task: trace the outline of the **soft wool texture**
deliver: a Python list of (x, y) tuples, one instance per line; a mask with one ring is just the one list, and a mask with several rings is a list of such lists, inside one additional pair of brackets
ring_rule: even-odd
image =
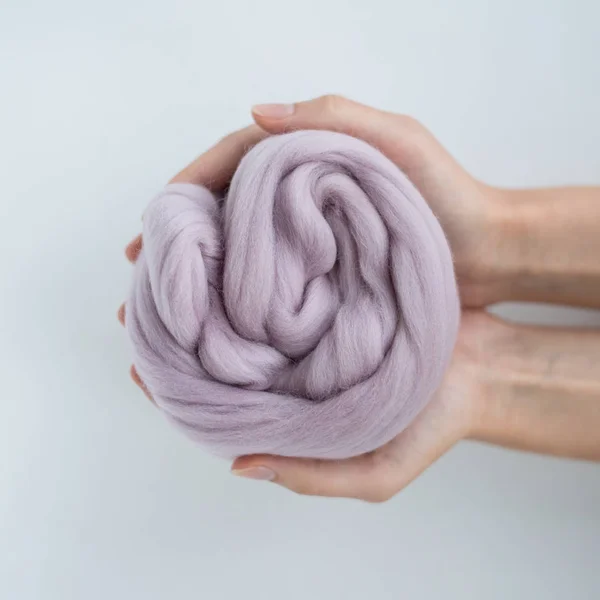
[(332, 458), (353, 456), (379, 447), (405, 429), (431, 398), (448, 365), (456, 337), (459, 318), (459, 302), (450, 251), (440, 225), (418, 191), (395, 165), (371, 146), (352, 137), (330, 132), (304, 131), (267, 138), (248, 153), (240, 163), (225, 198), (217, 198), (205, 188), (190, 184), (169, 184), (149, 205), (143, 218), (143, 249), (136, 264), (132, 291), (127, 306), (127, 328), (133, 344), (136, 368), (160, 409), (194, 439), (217, 454), (228, 456), (255, 453)]

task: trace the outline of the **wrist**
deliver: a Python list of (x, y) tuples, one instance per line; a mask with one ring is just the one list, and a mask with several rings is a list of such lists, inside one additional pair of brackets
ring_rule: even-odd
[(570, 457), (599, 460), (600, 456), (600, 441), (597, 434), (600, 423), (600, 376), (595, 366), (600, 355), (600, 336), (598, 332), (508, 325), (496, 320), (490, 327), (491, 333), (484, 342), (487, 349), (479, 358), (477, 373), (479, 395), (469, 438), (512, 448)]
[(471, 245), (468, 253), (463, 253), (466, 259), (457, 261), (456, 266), (463, 306), (470, 308), (479, 308), (510, 299), (510, 288), (513, 281), (523, 269), (523, 258), (520, 253), (526, 234), (527, 226), (521, 215), (522, 209), (507, 191), (478, 183), (479, 204), (481, 208), (480, 216), (476, 225), (477, 230), (476, 241)]
[(540, 396), (547, 397), (555, 384), (562, 394), (566, 383), (562, 378), (557, 382), (547, 381), (547, 374), (555, 365), (558, 348), (548, 346), (544, 329), (510, 324), (490, 315), (477, 363), (476, 376), (479, 393), (468, 438), (518, 449), (532, 449), (531, 442), (535, 436), (534, 431), (539, 427), (540, 413), (550, 406), (540, 408)]
[(490, 188), (487, 193), (489, 214), (485, 245), (481, 253), (485, 257), (485, 268), (480, 271), (479, 284), (485, 305), (505, 301), (550, 302), (578, 306), (600, 306), (600, 269), (597, 258), (599, 248), (597, 230), (600, 215), (597, 190), (590, 188), (563, 188), (544, 190), (507, 190)]
[(489, 272), (490, 285), (493, 292), (493, 302), (510, 301), (515, 283), (527, 274), (528, 269), (527, 265), (529, 252), (528, 241), (531, 222), (531, 215), (526, 206), (509, 190), (494, 188), (490, 191), (490, 203), (492, 207), (491, 242)]
[(483, 439), (492, 424), (498, 421), (495, 411), (494, 399), (506, 393), (511, 378), (510, 374), (514, 366), (511, 362), (511, 352), (507, 350), (515, 346), (514, 339), (518, 332), (518, 328), (482, 310), (465, 310), (462, 315), (460, 328), (452, 362), (445, 381), (444, 392), (451, 398), (449, 404), (458, 412), (452, 417), (459, 426), (461, 438)]

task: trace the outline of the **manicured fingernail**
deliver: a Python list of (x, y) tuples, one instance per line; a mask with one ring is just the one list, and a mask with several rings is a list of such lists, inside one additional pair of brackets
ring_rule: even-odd
[(273, 119), (283, 119), (291, 116), (294, 112), (295, 108), (295, 104), (262, 104), (260, 105), (256, 105), (252, 107), (252, 112), (257, 115)]
[(262, 466), (257, 466), (244, 469), (235, 469), (231, 471), (234, 475), (248, 478), (258, 480), (273, 481), (276, 475), (274, 471), (269, 468)]

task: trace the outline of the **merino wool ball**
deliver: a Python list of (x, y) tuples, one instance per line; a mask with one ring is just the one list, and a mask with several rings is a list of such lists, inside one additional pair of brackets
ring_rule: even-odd
[(402, 432), (428, 403), (441, 383), (455, 344), (460, 312), (451, 252), (441, 227), (422, 196), (402, 171), (372, 146), (352, 137), (332, 132), (302, 131), (267, 138), (248, 152), (239, 164), (226, 195), (216, 196), (201, 185), (170, 184), (151, 201), (143, 217), (143, 248), (135, 267), (127, 311), (127, 330), (133, 346), (135, 367), (158, 406), (172, 422), (210, 451), (228, 457), (256, 453), (341, 459), (376, 449)]

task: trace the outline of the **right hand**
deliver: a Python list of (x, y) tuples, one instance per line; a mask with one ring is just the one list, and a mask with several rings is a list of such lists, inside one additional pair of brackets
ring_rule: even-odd
[(448, 238), (454, 257), (462, 304), (468, 307), (481, 307), (494, 301), (494, 271), (490, 262), (501, 246), (502, 238), (498, 233), (499, 195), (491, 188), (473, 178), (461, 167), (424, 126), (409, 116), (381, 111), (335, 95), (328, 95), (309, 101), (283, 105), (260, 105), (253, 108), (254, 121), (266, 132), (274, 134), (300, 129), (319, 129), (336, 131), (362, 139), (378, 149), (399, 167), (419, 190), (438, 218)]
[(485, 364), (491, 360), (495, 346), (510, 334), (510, 328), (483, 310), (463, 312), (457, 343), (450, 366), (439, 389), (426, 407), (408, 427), (388, 443), (372, 452), (341, 460), (298, 458), (268, 455), (249, 455), (236, 458), (232, 465), (232, 472), (236, 475), (252, 479), (265, 479), (304, 495), (354, 498), (371, 502), (383, 502), (394, 496), (428, 468), (460, 440), (479, 436), (485, 405), (496, 391), (495, 380), (486, 371)]

